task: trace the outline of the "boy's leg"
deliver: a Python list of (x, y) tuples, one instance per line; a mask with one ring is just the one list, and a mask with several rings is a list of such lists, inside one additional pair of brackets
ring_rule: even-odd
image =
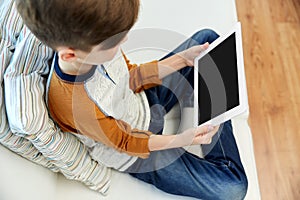
[(230, 122), (226, 122), (220, 132), (220, 136), (219, 141), (226, 141), (227, 143), (222, 146), (222, 151), (217, 143), (214, 147), (217, 154), (211, 156), (209, 159), (203, 159), (187, 152), (181, 148), (155, 152), (151, 152), (149, 159), (138, 159), (127, 171), (134, 177), (146, 182), (154, 185), (158, 188), (168, 193), (185, 196), (189, 196), (201, 199), (210, 200), (216, 200), (220, 199), (229, 200), (239, 200), (245, 197), (247, 190), (247, 179), (239, 159), (239, 155), (232, 132), (231, 126)]
[(213, 138), (211, 144), (206, 145), (202, 145), (202, 149), (204, 157), (207, 161), (214, 162), (217, 160), (222, 160), (220, 161), (228, 162), (229, 165), (234, 164), (241, 172), (245, 173), (244, 168), (240, 159), (240, 157), (238, 149), (233, 133), (231, 121), (226, 122), (220, 126), (219, 130)]

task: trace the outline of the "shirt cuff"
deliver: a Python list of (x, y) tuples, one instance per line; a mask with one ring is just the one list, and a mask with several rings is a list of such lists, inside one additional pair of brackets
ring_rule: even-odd
[(139, 74), (141, 82), (141, 83), (140, 87), (137, 87), (135, 91), (137, 93), (142, 91), (162, 84), (162, 80), (159, 78), (158, 61), (153, 61), (148, 63), (142, 64), (137, 68), (139, 70)]

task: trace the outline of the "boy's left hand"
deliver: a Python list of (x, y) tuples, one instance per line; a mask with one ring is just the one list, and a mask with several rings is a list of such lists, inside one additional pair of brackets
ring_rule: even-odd
[(204, 43), (206, 44), (194, 46), (190, 48), (176, 54), (158, 62), (159, 72), (159, 78), (161, 79), (176, 71), (177, 71), (185, 67), (190, 66), (190, 67), (194, 66), (194, 60), (200, 53), (208, 48), (209, 44), (210, 43)]
[(209, 47), (209, 43), (208, 42), (202, 45), (200, 45), (194, 46), (188, 49), (178, 53), (178, 55), (182, 57), (183, 58), (184, 58), (186, 65), (186, 66), (190, 66), (190, 67), (194, 66), (194, 59), (198, 56), (199, 56), (200, 53), (205, 50)]

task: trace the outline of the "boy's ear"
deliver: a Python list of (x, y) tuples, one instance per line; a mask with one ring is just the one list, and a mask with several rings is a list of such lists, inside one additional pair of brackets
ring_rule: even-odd
[(69, 63), (77, 61), (77, 56), (76, 58), (75, 51), (73, 49), (65, 47), (62, 47), (58, 49), (58, 55), (60, 59), (66, 62), (71, 62)]

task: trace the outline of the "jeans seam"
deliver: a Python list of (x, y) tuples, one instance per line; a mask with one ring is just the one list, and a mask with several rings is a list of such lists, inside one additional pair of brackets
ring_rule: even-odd
[[(225, 160), (228, 161), (224, 150), (223, 145), (221, 140), (219, 140), (220, 146), (222, 150), (222, 154), (223, 154)], [(220, 133), (219, 136), (220, 138)], [(230, 161), (229, 160), (229, 162), (230, 162)]]

